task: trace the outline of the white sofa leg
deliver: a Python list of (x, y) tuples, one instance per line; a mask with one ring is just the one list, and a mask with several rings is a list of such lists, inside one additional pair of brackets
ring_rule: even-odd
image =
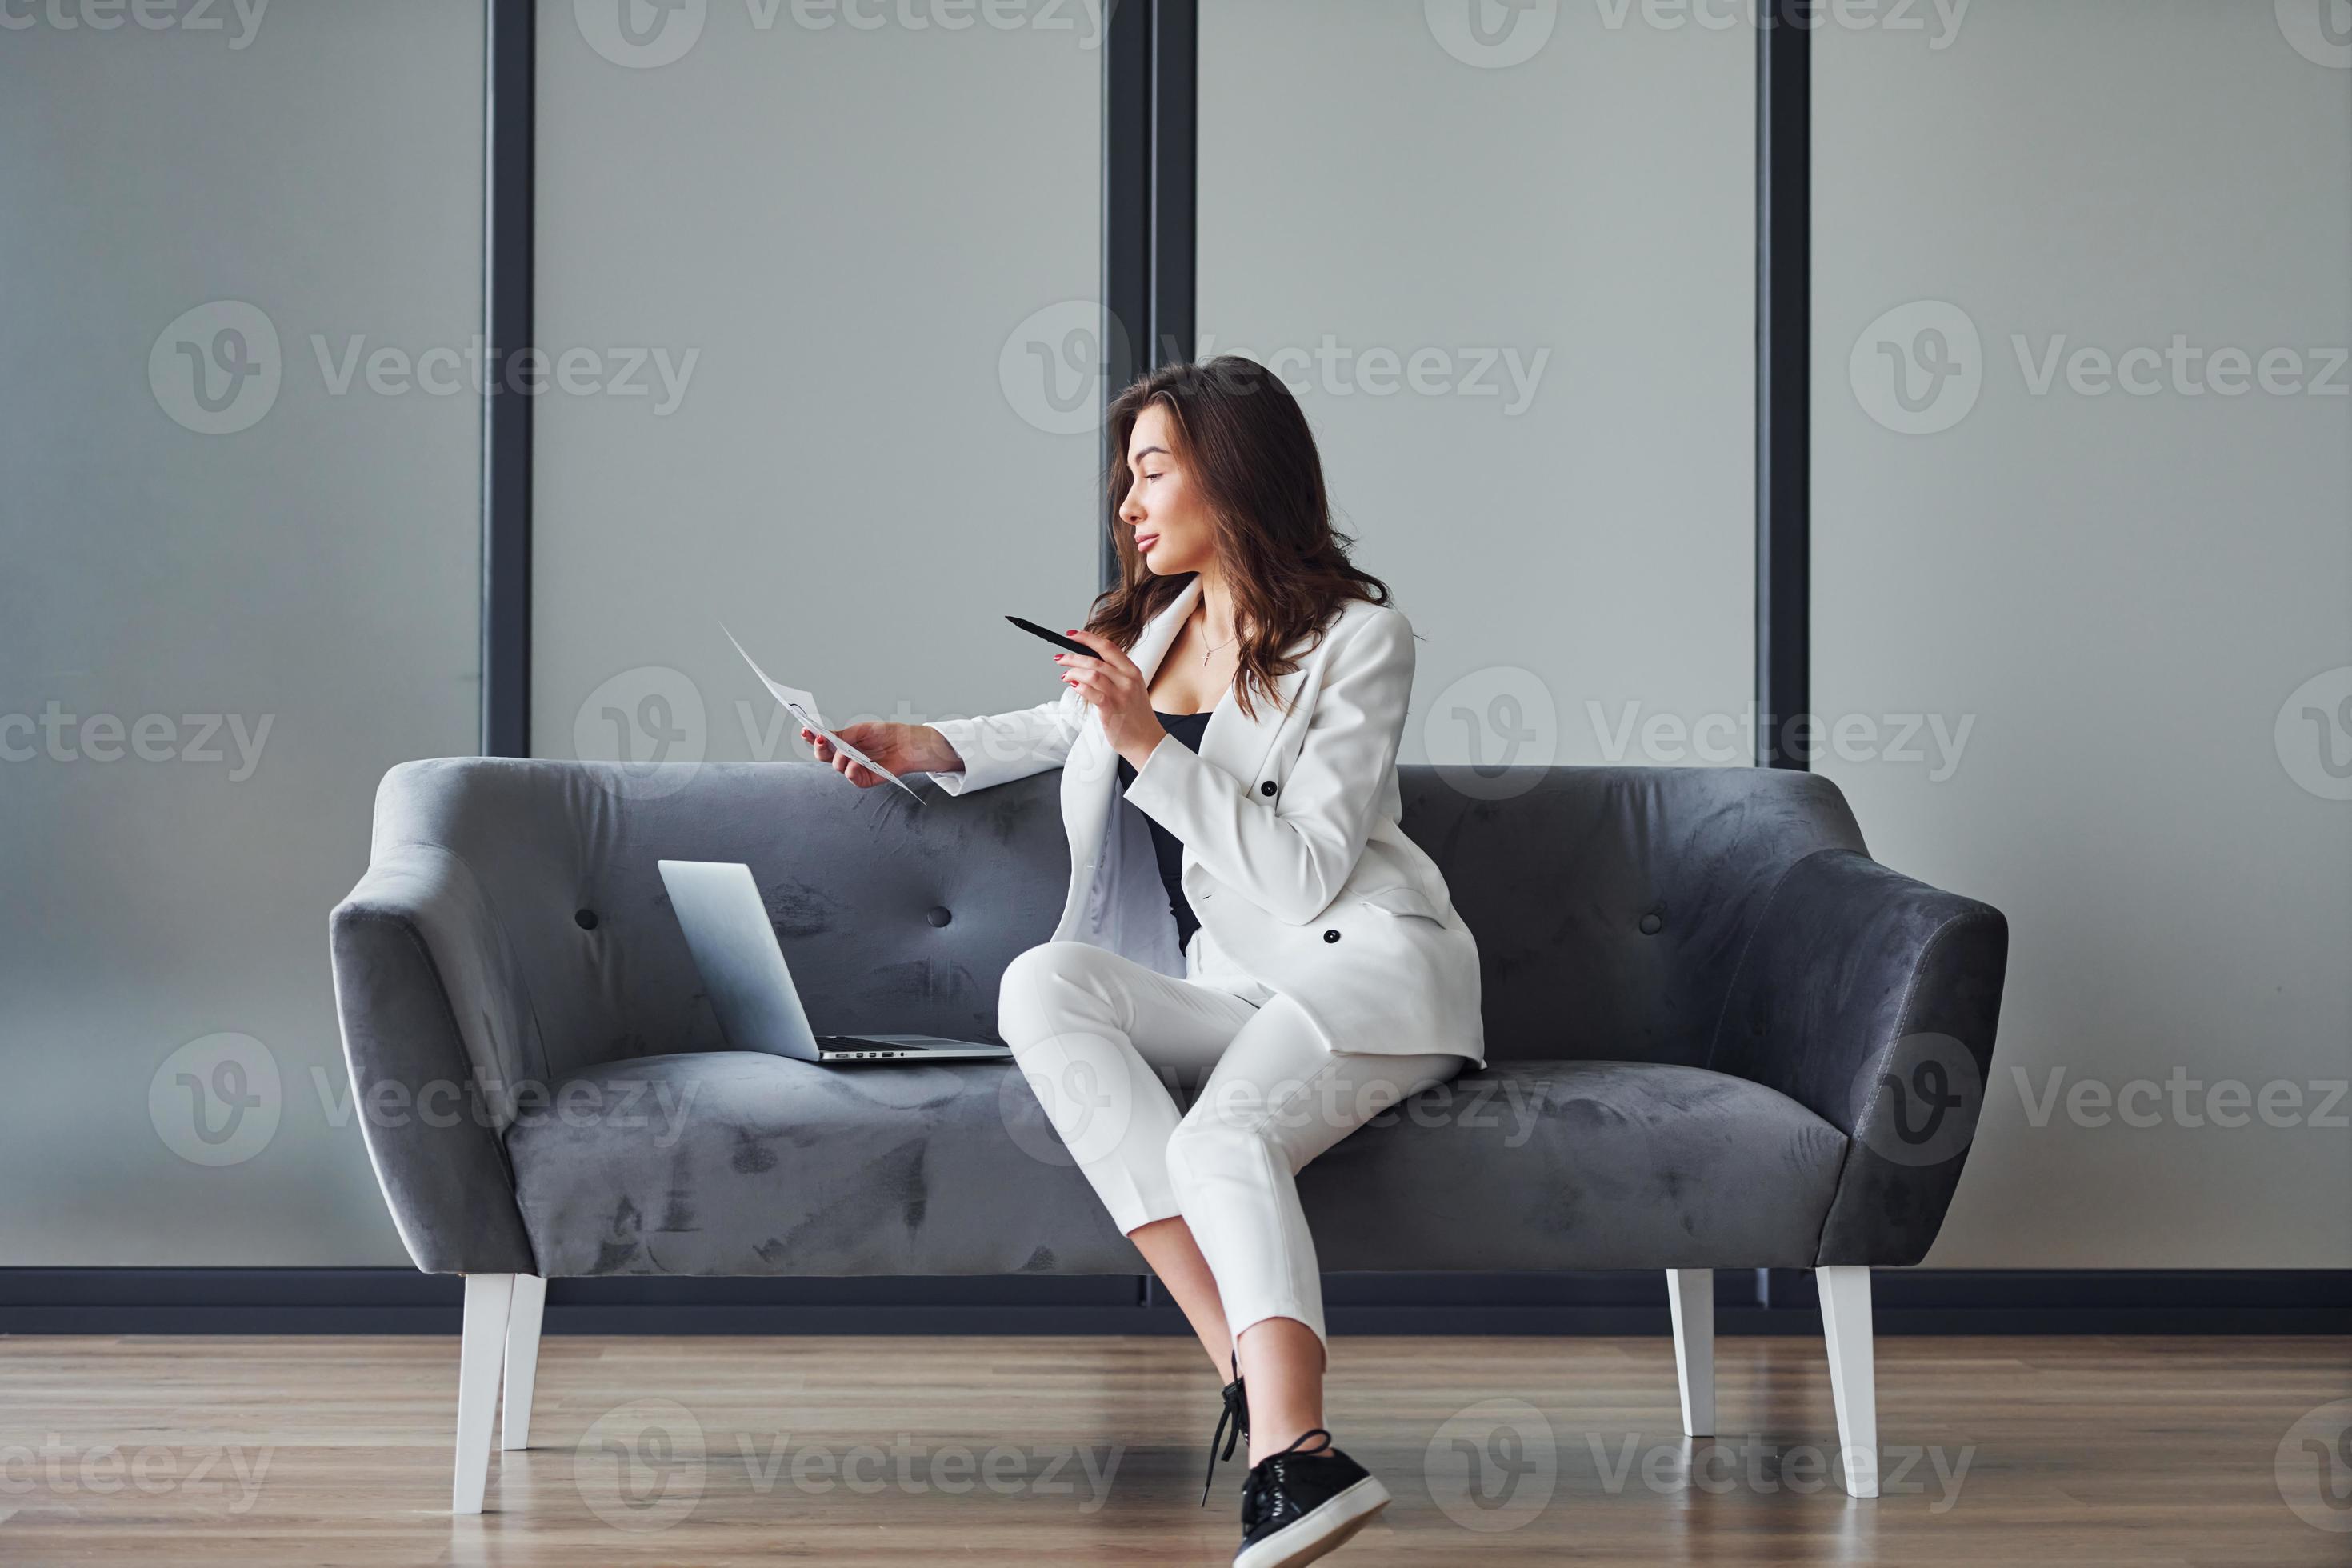
[(480, 1514), (483, 1507), (492, 1425), (516, 1279), (512, 1274), (466, 1275), (460, 1363), (455, 1474), (451, 1512), (460, 1515)]
[(1714, 1360), (1714, 1302), (1712, 1269), (1668, 1269), (1667, 1276), (1685, 1434), (1693, 1436), (1713, 1436), (1716, 1429)]
[(541, 1277), (524, 1274), (515, 1276), (505, 1342), (503, 1387), (500, 1421), (500, 1449), (508, 1451), (528, 1449), (536, 1366), (547, 1282)]
[(1847, 1492), (1857, 1499), (1879, 1496), (1879, 1483), (1874, 1361), (1874, 1336), (1870, 1269), (1864, 1266), (1818, 1268), (1816, 1273)]

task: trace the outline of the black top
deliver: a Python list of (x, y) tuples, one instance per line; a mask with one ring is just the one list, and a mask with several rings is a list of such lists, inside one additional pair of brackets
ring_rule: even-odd
[[(1182, 892), (1180, 879), (1182, 847), (1181, 841), (1154, 819), (1149, 822), (1160, 874), (1169, 896), (1171, 910), (1177, 921), (1179, 952), (1186, 948), (1199, 923)], [(1168, 735), (1197, 752), (1212, 712), (1181, 714), (1154, 711)], [(1137, 777), (1135, 768), (1122, 757), (1117, 767), (1121, 792)]]

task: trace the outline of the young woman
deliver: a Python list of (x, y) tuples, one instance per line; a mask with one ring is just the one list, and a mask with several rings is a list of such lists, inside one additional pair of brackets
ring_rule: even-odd
[[(1388, 1491), (1331, 1443), (1321, 1400), (1327, 1356), (1318, 1263), (1293, 1178), (1305, 1164), (1392, 1103), (1484, 1061), (1477, 952), (1432, 859), (1402, 834), (1396, 762), (1415, 664), (1411, 627), (1381, 582), (1354, 568), (1331, 521), (1319, 458), (1303, 413), (1280, 380), (1252, 361), (1230, 357), (1160, 370), (1126, 390), (1109, 414), (1118, 464), (1109, 478), (1121, 579), (1076, 636), (1094, 652), (1055, 655), (1066, 692), (1035, 709), (930, 725), (857, 724), (843, 735), (895, 774), (924, 770), (954, 795), (1060, 766), (1073, 879), (1055, 938), (1017, 956), (1001, 981), (999, 1026), (1079, 1166), (1190, 1321), (1225, 1389), (1209, 1463), (1232, 1426), (1249, 1444), (1237, 1568), (1303, 1563), (1332, 1551), (1387, 1504)], [(818, 753), (863, 786), (885, 782), (803, 730)], [(1162, 1077), (1194, 1094), (1183, 1111)]]

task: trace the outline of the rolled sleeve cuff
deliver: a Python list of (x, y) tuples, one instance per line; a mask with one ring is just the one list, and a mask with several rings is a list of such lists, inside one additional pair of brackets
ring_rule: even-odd
[(1198, 767), (1210, 766), (1196, 752), (1171, 735), (1163, 735), (1125, 789), (1124, 798), (1181, 839), (1186, 837), (1181, 828), (1185, 781), (1177, 775), (1185, 771), (1183, 763), (1168, 760), (1172, 752)]
[(929, 778), (950, 795), (958, 795), (971, 789), (983, 788), (997, 781), (987, 777), (986, 749), (982, 743), (977, 722), (971, 719), (936, 721), (926, 725), (940, 734), (965, 763), (964, 769), (951, 772), (928, 771)]

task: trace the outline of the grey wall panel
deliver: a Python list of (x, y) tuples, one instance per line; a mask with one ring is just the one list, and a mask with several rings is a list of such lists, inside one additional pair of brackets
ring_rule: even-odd
[(1825, 28), (1815, 40), (1814, 704), (1854, 727), (1817, 765), (1847, 791), (1879, 858), (2005, 910), (2013, 936), (1998, 1065), (1968, 1173), (1934, 1266), (2342, 1267), (2352, 1258), (2352, 1142), (2341, 1090), (2352, 1063), (2352, 809), (2341, 770), (2351, 752), (2352, 570), (2352, 50), (2319, 48), (2318, 7), (2188, 0), (1976, 5), (1948, 47), (1874, 29)]
[(1752, 679), (1753, 47), (1744, 27), (1648, 26), (1639, 7), (1451, 7), (1412, 0), (1203, 0), (1201, 30), (1199, 321), (1205, 352), (1242, 349), (1282, 370), (1314, 422), (1343, 523), (1360, 537), (1359, 563), (1389, 582), (1423, 637), (1406, 758), (1436, 762), (1746, 763), (1752, 752), (1744, 724)]
[[(1083, 6), (1003, 6), (963, 14), (961, 29), (903, 25), (928, 8), (841, 8), (719, 6), (639, 47), (586, 27), (570, 4), (541, 8), (538, 334), (551, 353), (646, 348), (671, 357), (673, 396), (654, 367), (648, 397), (551, 394), (536, 406), (534, 753), (544, 756), (806, 757), (719, 629), (723, 619), (775, 676), (816, 691), (833, 722), (874, 716), (912, 721), (1030, 706), (1059, 690), (1047, 650), (1004, 624), (1007, 612), (1065, 626), (1082, 616), (1096, 587), (1097, 384), (1060, 363), (1098, 291), (1100, 43)], [(1047, 353), (1076, 419), (1058, 417), (1031, 344)]]
[[(0, 47), (0, 1264), (21, 1265), (384, 1264), (404, 1262), (350, 1114), (327, 961), (325, 915), (365, 868), (373, 784), (397, 760), (473, 750), (478, 702), (478, 402), (457, 380), (480, 313), (481, 5), (279, 0), (251, 24), (235, 6), (142, 8), (173, 26), (146, 29), (128, 13), (19, 6)], [(425, 392), (403, 364), (453, 390)]]

